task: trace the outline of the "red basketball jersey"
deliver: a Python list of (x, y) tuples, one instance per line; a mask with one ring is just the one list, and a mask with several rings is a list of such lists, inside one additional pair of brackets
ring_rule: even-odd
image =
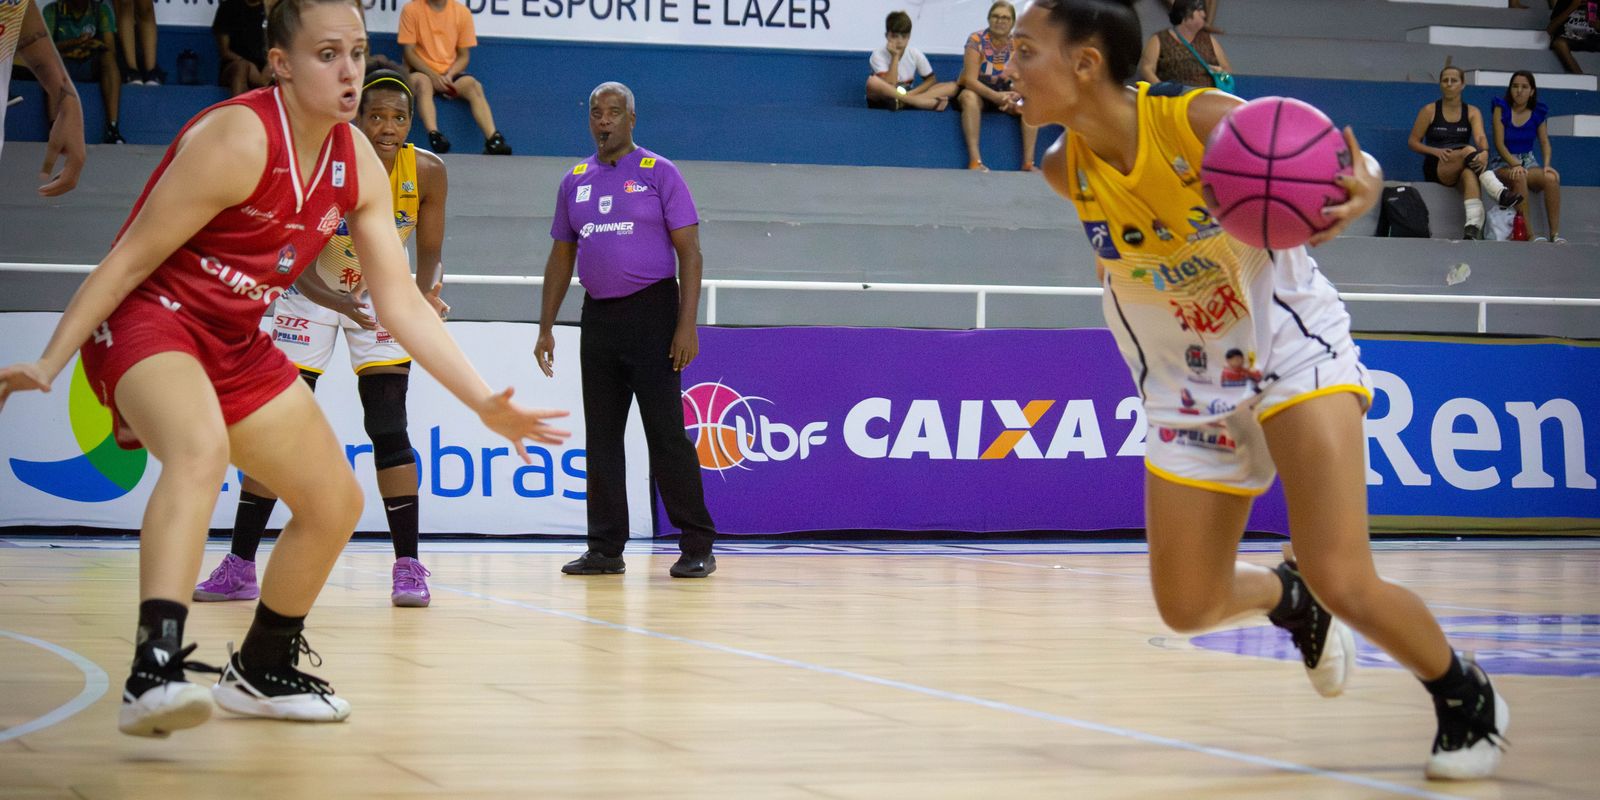
[(132, 299), (159, 300), (168, 310), (187, 315), (223, 336), (241, 336), (255, 331), (265, 310), (314, 260), (339, 225), (342, 216), (356, 205), (359, 195), (356, 154), (350, 125), (335, 125), (323, 143), (309, 184), (303, 183), (286, 108), (279, 87), (265, 87), (214, 105), (191, 120), (174, 140), (122, 228), (124, 233), (174, 156), (182, 137), (204, 114), (226, 105), (242, 105), (253, 110), (264, 123), (268, 142), (266, 165), (254, 191), (244, 203), (224, 209), (171, 255), (134, 290)]

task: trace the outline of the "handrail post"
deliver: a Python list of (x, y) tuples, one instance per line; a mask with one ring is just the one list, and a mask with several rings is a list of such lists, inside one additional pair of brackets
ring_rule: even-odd
[(718, 288), (715, 283), (710, 283), (707, 287), (707, 325), (713, 325), (717, 324), (717, 308)]
[(1486, 333), (1487, 327), (1487, 301), (1478, 302), (1477, 333)]
[(976, 293), (976, 329), (984, 329), (986, 326), (986, 306), (987, 290), (980, 289)]

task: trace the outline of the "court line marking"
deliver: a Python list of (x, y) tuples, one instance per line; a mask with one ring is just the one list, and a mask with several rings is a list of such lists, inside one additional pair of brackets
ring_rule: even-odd
[(7, 630), (0, 630), (0, 635), (30, 644), (50, 652), (70, 662), (84, 674), (85, 684), (81, 692), (73, 699), (42, 716), (16, 726), (0, 731), (0, 743), (33, 733), (66, 720), (94, 703), (108, 691), (109, 677), (99, 666), (77, 653), (50, 642)]
[[(434, 584), (432, 588), (464, 596), (613, 630), (686, 645), (702, 649), (868, 684), (905, 691), (937, 699), (957, 702), (1079, 729), (1282, 771), (1324, 778), (1399, 795), (1434, 800), (1468, 800), (1460, 796), (1438, 793), (1394, 783), (1196, 743), (1066, 716), (989, 699), (827, 666), (605, 620), (443, 584)], [(388, 576), (386, 572), (355, 568), (351, 572)]]

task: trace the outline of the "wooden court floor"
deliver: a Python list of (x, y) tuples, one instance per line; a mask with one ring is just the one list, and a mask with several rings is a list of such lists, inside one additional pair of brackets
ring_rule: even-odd
[[(580, 548), (572, 543), (423, 542), (436, 600), (428, 610), (390, 608), (387, 545), (352, 543), (310, 619), (309, 639), (327, 660), (320, 671), (355, 708), (344, 724), (313, 725), (218, 717), (163, 741), (118, 735), (114, 725), (134, 627), (137, 552), (126, 543), (0, 538), (0, 798), (1036, 798), (1600, 797), (1600, 543), (1584, 540), (1384, 544), (1376, 556), (1384, 574), (1423, 593), (1460, 647), (1478, 651), (1512, 706), (1511, 745), (1498, 780), (1467, 784), (1429, 783), (1421, 771), (1434, 729), (1430, 703), (1418, 683), (1368, 650), (1344, 698), (1316, 697), (1283, 640), (1261, 620), (1196, 638), (1171, 635), (1154, 614), (1141, 544), (730, 544), (709, 581), (669, 580), (670, 550), (635, 544), (626, 576), (575, 578), (557, 572)], [(198, 658), (216, 663), (248, 626), (252, 603), (195, 605), (187, 628)], [(1246, 544), (1246, 559), (1275, 564), (1269, 544)]]

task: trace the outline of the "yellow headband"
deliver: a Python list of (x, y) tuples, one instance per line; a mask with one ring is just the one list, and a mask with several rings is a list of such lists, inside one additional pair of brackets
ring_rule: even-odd
[(396, 85), (410, 97), (412, 96), (412, 90), (409, 84), (391, 76), (381, 76), (367, 83), (363, 87), (363, 92), (384, 83), (392, 83)]

